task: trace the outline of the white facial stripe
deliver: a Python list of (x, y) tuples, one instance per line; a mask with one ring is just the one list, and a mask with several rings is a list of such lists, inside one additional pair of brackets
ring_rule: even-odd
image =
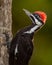
[(37, 20), (34, 15), (30, 15), (34, 18), (36, 24), (40, 26), (41, 25), (43, 24)]
[(18, 54), (18, 45), (16, 45), (15, 52), (15, 56), (17, 52)]
[(42, 23), (40, 22), (32, 15), (33, 16), (35, 20), (36, 26), (35, 26), (28, 31), (24, 32), (25, 33), (31, 34), (32, 33), (42, 25)]
[(43, 24), (36, 19), (35, 20), (36, 24), (39, 26), (40, 26), (42, 25)]
[(25, 33), (31, 34), (32, 33), (40, 26), (37, 25), (35, 26), (28, 31), (24, 32)]
[[(32, 23), (34, 23), (35, 24), (36, 22), (36, 26), (35, 26), (28, 31), (24, 32), (25, 33), (29, 33), (29, 34), (33, 32), (41, 26), (42, 24), (39, 20), (38, 22), (38, 18), (37, 20), (36, 17), (32, 14), (30, 13), (32, 12), (27, 11), (29, 10), (23, 9), (30, 19), (31, 19)], [(33, 19), (30, 17), (31, 15), (33, 18)], [(34, 18), (35, 21), (33, 21)]]
[[(35, 24), (41, 25), (41, 22), (38, 21), (33, 14), (30, 13), (32, 12), (27, 11), (29, 10), (23, 9), (26, 14), (26, 16), (27, 14), (30, 19), (31, 19), (32, 23), (37, 23)], [(30, 16), (32, 16), (33, 17), (35, 21), (34, 22)]]

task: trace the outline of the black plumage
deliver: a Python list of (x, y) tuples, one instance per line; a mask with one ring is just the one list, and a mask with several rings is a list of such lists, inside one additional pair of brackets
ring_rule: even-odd
[(30, 12), (25, 9), (24, 10), (25, 12), (31, 20), (32, 22), (32, 24), (30, 26), (26, 27), (23, 29), (19, 30), (19, 32), (17, 32), (16, 36), (12, 39), (10, 47), (9, 56), (9, 65), (28, 65), (28, 64), (33, 52), (33, 44), (32, 40), (34, 35), (34, 31), (35, 33), (39, 28), (40, 30), (40, 28), (43, 24), (41, 20), (42, 20), (39, 16), (39, 14), (38, 16), (35, 12), (35, 14), (31, 14)]
[[(18, 32), (17, 33), (15, 37), (13, 39), (10, 46), (9, 59), (9, 65), (28, 65), (28, 63), (32, 55), (33, 49), (33, 44), (32, 40), (33, 38), (34, 32), (30, 34), (24, 33), (26, 31), (31, 29), (34, 25), (33, 23), (32, 25), (27, 27), (23, 29)], [(15, 54), (15, 49), (17, 45), (17, 52)]]

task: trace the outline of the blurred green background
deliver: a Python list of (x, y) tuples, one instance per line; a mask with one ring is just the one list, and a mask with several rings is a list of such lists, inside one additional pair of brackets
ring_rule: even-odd
[(44, 27), (40, 30), (34, 35), (34, 49), (32, 57), (30, 61), (29, 65), (52, 65), (52, 0), (13, 0), (12, 15), (13, 13), (13, 34), (15, 35), (16, 32), (20, 29), (25, 27), (26, 26), (30, 25), (31, 23), (30, 19), (29, 19), (23, 11), (22, 9), (24, 8), (29, 10), (29, 11), (33, 12), (38, 10), (46, 12), (47, 16), (47, 21)]

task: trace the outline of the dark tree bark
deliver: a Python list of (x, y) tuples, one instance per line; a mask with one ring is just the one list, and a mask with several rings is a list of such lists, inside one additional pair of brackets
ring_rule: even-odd
[(9, 34), (9, 38), (11, 42), (12, 36), (12, 15), (11, 10), (12, 12), (11, 8), (12, 10), (12, 0), (0, 0), (0, 65), (8, 65), (8, 58), (9, 56), (7, 50), (8, 50), (6, 44), (5, 46), (6, 40), (6, 38), (4, 34), (2, 33), (7, 32)]

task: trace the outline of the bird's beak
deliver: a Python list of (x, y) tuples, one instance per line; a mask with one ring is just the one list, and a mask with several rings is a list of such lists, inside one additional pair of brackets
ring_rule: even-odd
[(25, 9), (23, 9), (23, 10), (30, 19), (31, 19), (32, 23), (36, 24), (35, 23), (35, 20), (33, 14), (27, 10)]
[(28, 17), (30, 17), (31, 13), (32, 12), (27, 11), (29, 10), (23, 9), (24, 13), (25, 12)]

